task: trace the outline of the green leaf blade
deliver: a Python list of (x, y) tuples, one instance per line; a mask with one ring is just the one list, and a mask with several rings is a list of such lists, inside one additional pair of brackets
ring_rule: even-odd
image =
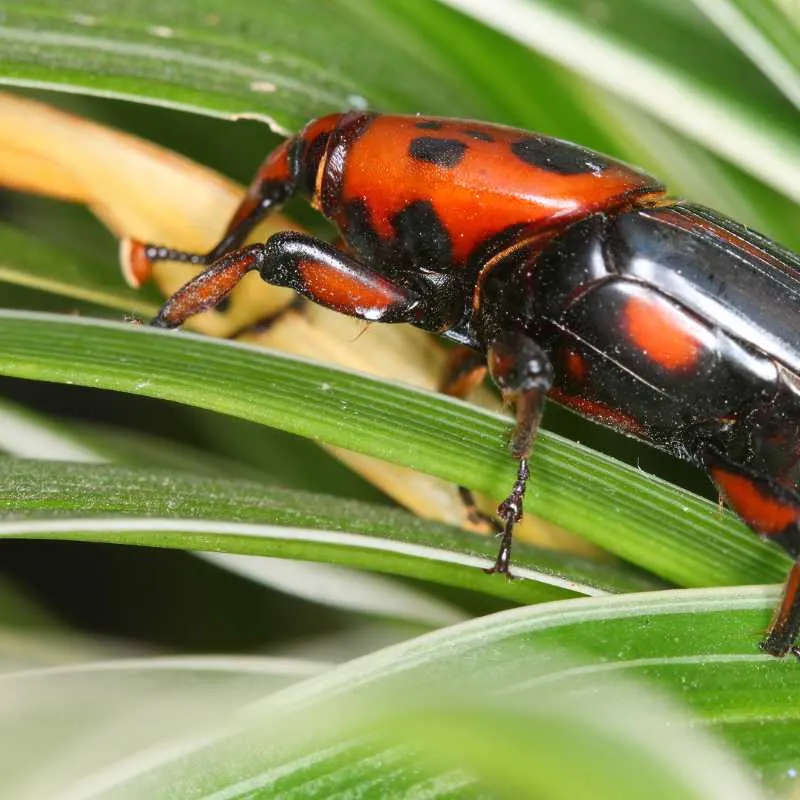
[[(0, 374), (84, 385), (173, 400), (258, 422), (390, 460), (501, 497), (512, 483), (516, 468), (504, 449), (507, 424), (502, 417), (439, 396), (227, 342), (98, 322), (3, 311), (0, 315)], [(779, 551), (760, 542), (712, 504), (578, 446), (545, 436), (537, 444), (529, 509), (670, 580), (686, 585), (718, 585), (780, 580), (789, 561)]]
[(0, 538), (44, 538), (199, 550), (319, 561), (428, 580), (467, 589), (521, 603), (541, 602), (587, 592), (636, 591), (654, 586), (650, 580), (624, 569), (521, 544), (517, 564), (518, 581), (487, 577), (479, 567), (490, 565), (496, 546), (491, 539), (420, 519), (390, 508), (306, 493), (283, 490), (250, 482), (222, 480), (160, 470), (129, 469), (104, 465), (0, 459), (0, 482), (5, 488), (0, 499)]

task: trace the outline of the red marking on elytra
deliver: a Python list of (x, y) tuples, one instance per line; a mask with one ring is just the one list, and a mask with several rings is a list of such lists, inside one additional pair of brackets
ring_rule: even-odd
[(686, 314), (666, 300), (629, 296), (624, 311), (624, 324), (629, 338), (650, 360), (671, 371), (680, 371), (689, 369), (695, 364), (703, 348), (703, 344), (687, 321)]
[(571, 349), (566, 353), (565, 360), (565, 368), (569, 377), (579, 384), (583, 384), (586, 380), (588, 376), (588, 369), (585, 358), (579, 353)]
[(767, 536), (779, 534), (800, 518), (800, 508), (765, 495), (753, 480), (745, 476), (731, 472), (721, 468), (711, 468), (711, 475), (731, 508), (756, 530)]
[(550, 390), (549, 395), (555, 401), (576, 411), (584, 416), (633, 435), (641, 436), (645, 435), (645, 430), (638, 420), (598, 401), (565, 393), (561, 388), (556, 387)]

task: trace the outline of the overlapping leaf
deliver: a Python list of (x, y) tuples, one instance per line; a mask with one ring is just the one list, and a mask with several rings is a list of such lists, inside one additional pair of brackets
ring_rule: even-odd
[[(435, 395), (234, 344), (187, 335), (173, 335), (129, 326), (14, 312), (0, 312), (0, 374), (100, 387), (177, 401), (271, 425), (408, 466), (501, 497), (513, 480), (515, 466), (504, 449), (508, 423), (502, 417)], [(761, 543), (713, 505), (647, 477), (637, 471), (572, 444), (545, 436), (537, 448), (528, 509), (682, 585), (713, 585), (780, 579), (786, 560), (779, 552)]]

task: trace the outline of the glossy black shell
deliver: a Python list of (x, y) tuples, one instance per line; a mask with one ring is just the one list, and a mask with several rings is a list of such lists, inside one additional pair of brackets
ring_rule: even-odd
[[(522, 327), (549, 352), (557, 374), (553, 398), (589, 417), (653, 443), (683, 457), (690, 457), (696, 437), (711, 438), (727, 448), (743, 450), (760, 437), (750, 419), (763, 423), (773, 407), (779, 416), (800, 419), (800, 259), (766, 238), (700, 206), (678, 203), (624, 212), (614, 216), (595, 214), (573, 225), (537, 255), (520, 251), (485, 279), (484, 295), (487, 318), (499, 328)], [(632, 302), (652, 303), (675, 313), (675, 337), (685, 336), (696, 350), (691, 365), (670, 363), (670, 341), (655, 341), (649, 349), (631, 335), (627, 309)]]

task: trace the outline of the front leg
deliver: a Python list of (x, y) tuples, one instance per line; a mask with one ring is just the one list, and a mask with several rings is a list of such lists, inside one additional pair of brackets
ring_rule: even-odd
[(254, 177), (245, 195), (228, 223), (224, 235), (211, 250), (205, 253), (190, 252), (131, 239), (123, 239), (120, 246), (120, 257), (123, 273), (130, 285), (139, 286), (149, 279), (155, 261), (173, 261), (201, 266), (209, 266), (242, 245), (258, 223), (298, 192), (309, 195), (313, 193), (317, 172), (328, 138), (342, 119), (342, 115), (335, 114), (312, 121), (298, 134), (286, 140), (268, 155)]
[(512, 332), (499, 336), (490, 343), (487, 353), (489, 371), (505, 400), (515, 405), (516, 425), (510, 440), (510, 451), (519, 462), (516, 480), (509, 495), (498, 507), (498, 514), (503, 522), (500, 547), (494, 566), (486, 572), (509, 574), (514, 525), (521, 519), (523, 512), (523, 500), (529, 476), (528, 460), (539, 429), (544, 409), (545, 398), (553, 383), (553, 368), (547, 355), (532, 338), (521, 332)]
[(248, 272), (256, 270), (267, 283), (291, 288), (320, 305), (350, 316), (368, 321), (405, 322), (426, 327), (430, 316), (420, 294), (391, 280), (340, 251), (332, 245), (307, 235), (293, 232), (283, 232), (270, 237), (265, 244), (253, 244), (225, 255), (169, 298), (151, 324), (156, 327), (176, 328), (196, 313), (216, 306)]
[(212, 265), (225, 255), (239, 247), (258, 223), (272, 211), (278, 208), (295, 193), (298, 181), (297, 168), (293, 166), (292, 151), (299, 146), (297, 138), (286, 142), (268, 156), (231, 219), (221, 240), (207, 253), (190, 252), (164, 246), (131, 239), (123, 239), (120, 244), (120, 258), (123, 274), (130, 285), (137, 287), (146, 282), (152, 273), (154, 261), (171, 261), (202, 266)]

